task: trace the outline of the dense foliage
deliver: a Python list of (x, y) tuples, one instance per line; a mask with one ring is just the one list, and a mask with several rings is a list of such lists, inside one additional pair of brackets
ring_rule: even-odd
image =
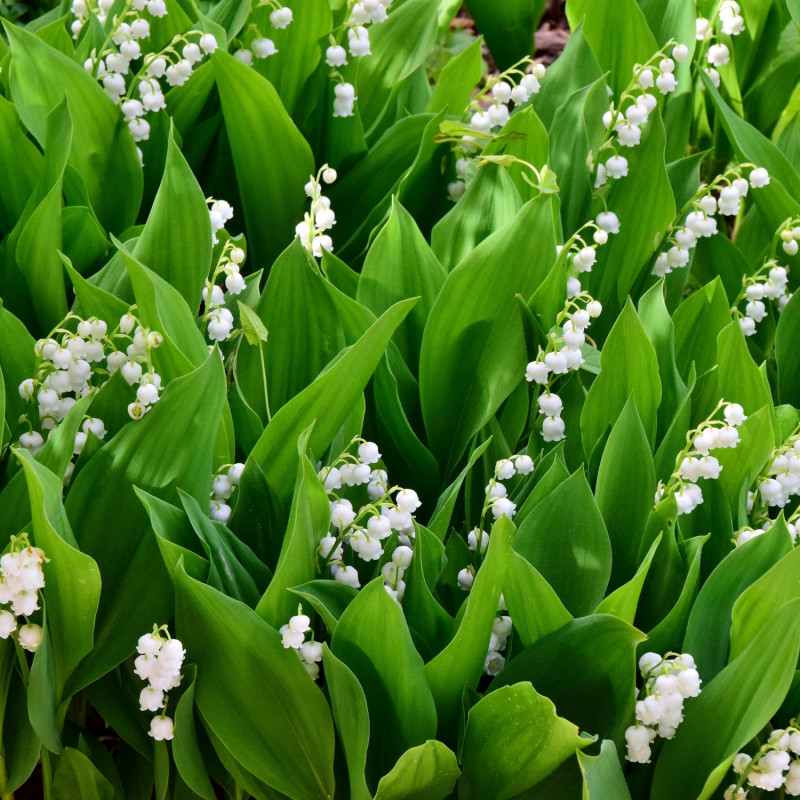
[(567, 49), (551, 66), (530, 57), (543, 2), (475, 0), (467, 5), (483, 38), (453, 23), (461, 4), (452, 0), (219, 0), (72, 0), (38, 18), (34, 6), (5, 7), (0, 55), (0, 602), (0, 794), (111, 800), (246, 798), (691, 800), (800, 793), (800, 503), (800, 300), (795, 295), (800, 232), (800, 4), (792, 0), (569, 0)]

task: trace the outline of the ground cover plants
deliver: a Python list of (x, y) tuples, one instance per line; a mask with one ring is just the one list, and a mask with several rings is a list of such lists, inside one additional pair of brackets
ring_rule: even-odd
[(800, 234), (800, 6), (792, 0), (569, 0), (567, 46), (555, 61), (533, 57), (542, 2), (423, 0), (68, 0), (46, 12), (19, 3), (3, 20), (0, 67), (0, 796), (117, 800), (242, 798), (698, 800), (800, 795), (800, 412), (800, 300), (796, 296)]

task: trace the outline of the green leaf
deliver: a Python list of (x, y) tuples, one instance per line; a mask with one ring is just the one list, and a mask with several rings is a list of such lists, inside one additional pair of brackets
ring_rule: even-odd
[(717, 360), (717, 336), (731, 321), (728, 301), (723, 286), (718, 278), (690, 295), (673, 314), (675, 330), (675, 348), (677, 365), (682, 378), (688, 380), (691, 364), (695, 363), (696, 375), (701, 376), (713, 367)]
[(460, 774), (455, 754), (445, 745), (438, 741), (430, 740), (423, 744), (409, 749), (399, 759), (390, 772), (381, 778), (375, 796), (375, 800), (445, 800), (450, 794)]
[[(142, 195), (142, 172), (134, 144), (125, 121), (118, 109), (95, 80), (79, 65), (25, 30), (6, 23), (14, 64), (11, 77), (12, 96), (23, 123), (41, 145), (45, 144), (47, 115), (67, 93), (74, 127), (74, 138), (68, 162), (82, 182), (98, 220), (106, 230), (119, 233), (134, 223)], [(76, 192), (67, 186), (68, 198)]]
[(358, 595), (358, 590), (348, 585), (325, 579), (317, 579), (290, 589), (291, 592), (310, 603), (315, 611), (320, 615), (330, 634), (333, 634), (339, 619), (346, 608)]
[(632, 578), (605, 597), (594, 613), (603, 614), (611, 614), (633, 625), (640, 596), (654, 556), (661, 540), (660, 533), (651, 546)]
[(146, 222), (131, 254), (178, 291), (189, 307), (194, 312), (200, 305), (201, 293), (208, 275), (212, 248), (209, 215), (203, 192), (174, 139), (174, 130), (171, 125), (167, 147), (166, 162), (161, 182)]
[(430, 112), (437, 112), (447, 109), (451, 115), (459, 115), (468, 106), (473, 89), (479, 82), (483, 74), (482, 52), (482, 41), (479, 36), (467, 47), (448, 61), (442, 70), (435, 84), (426, 108)]
[(281, 500), (286, 501), (291, 493), (297, 461), (295, 444), (302, 431), (317, 420), (308, 443), (312, 453), (321, 454), (336, 434), (366, 386), (394, 331), (413, 306), (415, 301), (405, 301), (395, 305), (381, 316), (359, 340), (329, 369), (278, 411), (252, 450), (247, 463), (257, 463), (263, 470), (270, 485)]
[(320, 537), (330, 528), (330, 505), (327, 494), (317, 475), (317, 470), (305, 454), (312, 431), (309, 427), (300, 437), (297, 444), (298, 464), (294, 495), (290, 512), (289, 522), (273, 579), (256, 607), (256, 614), (277, 629), (286, 622), (296, 608), (296, 599), (288, 590), (292, 587), (311, 581), (316, 577), (317, 553)]
[(503, 591), (505, 601), (514, 622), (515, 630), (526, 647), (557, 630), (573, 620), (572, 616), (565, 607), (554, 590), (541, 574), (525, 559), (516, 553), (512, 552), (508, 565)]
[(730, 636), (730, 624), (734, 605), (743, 592), (782, 559), (791, 549), (791, 541), (784, 526), (775, 525), (772, 529), (730, 552), (713, 571), (701, 589), (691, 611), (684, 641), (684, 649), (693, 655), (704, 675), (712, 678), (727, 664)]
[(614, 425), (604, 449), (598, 473), (595, 497), (609, 536), (613, 556), (610, 586), (615, 589), (630, 579), (640, 566), (638, 559), (640, 545), (652, 507), (656, 484), (653, 460), (645, 431), (642, 425), (633, 396), (631, 394)]
[(793, 346), (800, 334), (800, 300), (792, 297), (780, 316), (775, 337), (775, 355), (778, 373), (778, 396), (781, 403), (789, 403), (796, 407), (800, 405), (800, 354), (797, 348)]
[(358, 109), (366, 131), (375, 125), (386, 108), (391, 90), (402, 82), (423, 65), (436, 39), (438, 30), (438, 16), (436, 6), (427, 0), (409, 0), (391, 12), (391, 24), (378, 26), (370, 31), (370, 39), (373, 56), (360, 62), (355, 84), (358, 101)]
[(490, 686), (489, 691), (493, 692), (501, 687), (529, 680), (536, 690), (554, 703), (560, 715), (578, 725), (581, 730), (605, 738), (620, 735), (633, 717), (635, 695), (636, 647), (646, 636), (617, 617), (595, 614), (571, 622), (527, 647), (510, 661)]
[(780, 706), (794, 675), (800, 642), (800, 602), (794, 601), (772, 611), (770, 625), (762, 629), (745, 650), (711, 681), (705, 685), (700, 696), (687, 702), (680, 735), (664, 743), (654, 773), (651, 800), (689, 800), (709, 798), (725, 776), (728, 766), (737, 752), (765, 726)]
[(606, 739), (602, 741), (600, 753), (596, 756), (589, 756), (582, 752), (577, 752), (577, 760), (583, 775), (584, 783), (582, 800), (630, 800), (631, 796), (623, 774), (618, 755), (614, 742)]
[(581, 426), (585, 453), (590, 454), (608, 426), (614, 424), (626, 405), (629, 397), (633, 397), (644, 431), (651, 446), (655, 440), (657, 421), (657, 410), (662, 396), (656, 355), (632, 303), (628, 300), (624, 309), (614, 324), (602, 350), (600, 360), (602, 370), (589, 389), (581, 416)]
[(364, 777), (370, 733), (370, 723), (366, 698), (357, 678), (344, 662), (334, 656), (327, 644), (323, 642), (323, 663), (333, 716), (339, 740), (343, 748), (347, 765), (349, 781), (349, 796), (354, 800), (370, 800), (371, 796)]
[[(143, 419), (127, 424), (119, 434), (97, 451), (77, 475), (66, 498), (66, 510), (82, 551), (94, 558), (104, 579), (96, 626), (95, 648), (70, 678), (73, 691), (97, 679), (129, 656), (133, 642), (157, 620), (170, 616), (171, 596), (168, 577), (154, 537), (150, 533), (145, 510), (134, 492), (133, 485), (164, 499), (176, 499), (178, 486), (201, 502), (208, 502), (211, 481), (214, 438), (224, 401), (225, 383), (221, 358), (213, 352), (199, 369), (168, 383), (160, 400)], [(109, 536), (109, 509), (114, 509), (114, 536)], [(176, 419), (184, 420), (184, 424), (176, 425)]]
[(101, 575), (94, 560), (78, 550), (61, 501), (62, 483), (59, 478), (32, 458), (28, 452), (19, 450), (18, 454), (24, 469), (30, 499), (35, 545), (43, 549), (49, 561), (42, 565), (47, 586), (43, 592), (47, 611), (46, 623), (54, 669), (53, 704), (55, 713), (63, 720), (69, 696), (65, 691), (67, 680), (81, 659), (92, 650), (94, 643), (94, 627), (101, 590)]
[(431, 236), (431, 245), (434, 253), (444, 267), (449, 271), (464, 260), (483, 240), (512, 222), (521, 206), (520, 194), (506, 170), (490, 163), (480, 168), (467, 185), (465, 193), (452, 209), (435, 224)]
[(215, 800), (216, 796), (208, 776), (208, 772), (198, 740), (196, 722), (194, 712), (194, 702), (196, 671), (184, 668), (184, 672), (188, 673), (184, 679), (185, 687), (175, 710), (175, 725), (181, 735), (173, 740), (172, 752), (176, 768), (181, 777), (194, 794), (206, 800)]
[(417, 373), (423, 332), (432, 306), (445, 280), (446, 272), (436, 258), (410, 215), (394, 198), (391, 213), (386, 224), (375, 239), (367, 255), (359, 278), (356, 300), (377, 315), (383, 313), (394, 303), (410, 297), (420, 297), (420, 301), (409, 314), (404, 325), (395, 333), (394, 340), (413, 373)]
[[(775, 610), (800, 598), (800, 583), (798, 567), (800, 560), (800, 548), (794, 548), (747, 588), (737, 599), (732, 612), (732, 625), (730, 635), (730, 660), (734, 659), (743, 652), (756, 637), (761, 630), (770, 627)], [(784, 519), (780, 518), (773, 527), (785, 528)]]
[(332, 636), (331, 651), (351, 669), (362, 686), (372, 720), (381, 719), (381, 725), (373, 727), (370, 733), (367, 770), (367, 782), (374, 786), (406, 750), (434, 737), (436, 726), (436, 712), (433, 697), (427, 683), (422, 659), (414, 648), (401, 608), (387, 593), (382, 575), (364, 587), (343, 613)]
[(590, 739), (580, 738), (577, 726), (556, 714), (556, 708), (551, 700), (537, 693), (531, 683), (523, 682), (491, 692), (470, 709), (461, 752), (464, 773), (459, 786), (459, 799), (466, 800), (491, 797), (497, 800), (508, 800), (533, 786), (552, 772), (577, 750), (591, 743)]
[[(270, 82), (235, 58), (217, 50), (212, 57), (225, 125), (235, 168), (252, 263), (257, 268), (267, 268), (293, 238), (295, 225), (304, 217), (306, 199), (302, 189), (314, 169), (311, 149), (285, 111), (278, 95)], [(253, 138), (253, 131), (262, 131), (257, 145)]]
[(507, 518), (502, 517), (493, 525), (486, 558), (478, 571), (457, 631), (449, 643), (425, 668), (426, 676), (435, 700), (439, 723), (439, 738), (455, 740), (458, 717), (464, 686), (475, 689), (481, 676), (506, 571), (506, 567), (511, 554), (511, 538), (514, 532), (514, 526)]
[[(295, 653), (283, 647), (279, 633), (244, 605), (192, 579), (179, 568), (175, 574), (176, 608), (176, 630), (192, 659), (198, 664), (195, 692), (196, 704), (204, 719), (234, 757), (257, 778), (296, 800), (333, 797), (333, 769), (334, 735), (329, 706)], [(230, 670), (235, 663), (236, 677), (232, 680)]]
[(583, 20), (583, 33), (602, 69), (609, 71), (609, 82), (617, 97), (626, 88), (632, 76), (635, 63), (643, 64), (658, 50), (658, 46), (641, 11), (634, 0), (573, 0), (566, 13), (572, 30)]
[(469, 441), (484, 426), (521, 379), (528, 359), (515, 294), (529, 297), (555, 261), (555, 246), (551, 200), (545, 196), (528, 203), (510, 223), (479, 245), (450, 273), (433, 306), (425, 329), (420, 360), (420, 393), (423, 415), (432, 451), (445, 466), (445, 475), (453, 473)]
[(53, 778), (52, 791), (52, 800), (114, 800), (114, 790), (112, 785), (102, 774), (89, 758), (81, 752), (68, 746), (61, 755)]
[[(571, 614), (581, 616), (591, 613), (602, 600), (611, 572), (611, 546), (604, 522), (582, 470), (578, 470), (546, 496), (520, 525), (515, 538), (514, 549), (535, 567), (553, 588)], [(569, 531), (569, 536), (565, 538), (564, 531)]]
[(0, 229), (6, 233), (10, 232), (21, 216), (38, 182), (42, 169), (42, 155), (26, 135), (21, 125), (15, 106), (3, 96), (0, 100), (0, 171), (6, 178), (4, 189), (0, 198)]
[(260, 346), (258, 342), (266, 342), (268, 339), (268, 333), (267, 329), (255, 311), (240, 301), (237, 301), (237, 306), (239, 310), (240, 318), (245, 337), (251, 346)]

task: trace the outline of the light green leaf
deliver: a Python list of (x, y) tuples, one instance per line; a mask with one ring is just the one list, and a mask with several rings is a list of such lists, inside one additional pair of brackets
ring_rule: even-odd
[(429, 740), (423, 744), (409, 749), (399, 759), (390, 772), (381, 778), (374, 800), (445, 800), (450, 794), (460, 774), (455, 754), (445, 745), (439, 741)]
[(583, 777), (584, 782), (582, 800), (630, 800), (631, 796), (620, 763), (616, 747), (613, 741), (607, 739), (602, 741), (600, 753), (596, 756), (589, 756), (582, 752), (577, 752), (577, 758)]
[(266, 327), (253, 309), (239, 301), (237, 301), (241, 322), (245, 337), (251, 346), (260, 346), (258, 342), (266, 342), (268, 339), (268, 332)]
[(497, 800), (509, 800), (542, 780), (579, 749), (591, 743), (591, 739), (580, 738), (577, 726), (556, 714), (556, 708), (551, 700), (537, 693), (529, 681), (505, 686), (487, 695), (469, 710), (461, 754), (464, 773), (459, 785), (459, 799), (466, 800), (491, 797)]

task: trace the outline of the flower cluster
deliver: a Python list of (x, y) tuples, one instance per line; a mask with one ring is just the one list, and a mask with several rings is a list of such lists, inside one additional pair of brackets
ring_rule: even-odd
[(0, 558), (0, 606), (11, 606), (0, 610), (0, 638), (6, 639), (18, 627), (17, 616), (25, 617), (27, 623), (20, 627), (18, 633), (19, 644), (25, 649), (32, 652), (36, 651), (42, 640), (42, 628), (38, 625), (28, 622), (27, 618), (40, 608), (38, 591), (45, 586), (42, 564), (48, 560), (41, 549), (30, 545), (27, 532), (11, 538), (11, 549)]
[(246, 281), (239, 271), (245, 258), (245, 251), (228, 240), (224, 245), (216, 266), (202, 291), (202, 298), (205, 305), (203, 320), (207, 325), (207, 335), (212, 341), (221, 342), (230, 338), (234, 327), (234, 318), (230, 310), (224, 307), (225, 295), (221, 286), (217, 285), (217, 280), (224, 275), (225, 287), (230, 295), (240, 295), (246, 287)]
[[(561, 326), (561, 331), (551, 332), (545, 351), (540, 348), (536, 360), (528, 363), (526, 370), (526, 380), (544, 388), (544, 393), (538, 397), (539, 414), (543, 416), (542, 435), (545, 442), (559, 441), (565, 437), (565, 425), (561, 416), (563, 404), (559, 396), (551, 392), (551, 386), (559, 376), (580, 368), (584, 361), (581, 348), (585, 341), (585, 332), (592, 320), (602, 314), (602, 305), (584, 292), (579, 292), (576, 296), (568, 300), (564, 309), (557, 318), (556, 327)], [(586, 303), (582, 308), (579, 302)]]
[(644, 683), (635, 707), (636, 723), (625, 730), (627, 746), (627, 760), (637, 763), (649, 763), (651, 754), (651, 743), (657, 737), (672, 739), (683, 718), (684, 699), (699, 696), (701, 680), (693, 658), (688, 654), (667, 654), (664, 658), (656, 653), (648, 652), (639, 659), (639, 667)]
[(775, 791), (783, 787), (783, 793), (788, 796), (800, 796), (800, 731), (796, 720), (792, 720), (788, 728), (772, 730), (766, 743), (760, 747), (754, 756), (741, 752), (733, 759), (733, 772), (740, 776), (737, 783), (729, 786), (724, 793), (725, 800), (745, 800), (749, 791), (743, 787), (745, 783), (765, 791)]
[[(247, 31), (253, 33), (253, 37), (250, 41), (248, 46), (237, 49), (232, 55), (247, 65), (252, 66), (253, 58), (264, 59), (276, 54), (278, 51), (272, 39), (265, 37), (256, 24), (251, 24)], [(280, 30), (288, 27), (293, 22), (293, 14), (292, 9), (282, 6), (273, 0), (267, 0), (267, 2), (260, 2), (260, 6), (269, 6), (273, 9), (269, 15), (270, 24), (276, 29)]]
[(213, 479), (210, 501), (210, 514), (211, 518), (226, 525), (230, 518), (232, 510), (228, 502), (239, 483), (245, 466), (242, 462), (220, 468)]
[[(505, 665), (505, 658), (502, 652), (506, 650), (507, 641), (512, 632), (513, 624), (510, 616), (501, 614), (495, 618), (489, 644), (488, 653), (484, 663), (483, 673), (494, 677), (501, 672)], [(502, 595), (501, 597), (501, 610), (505, 610)]]
[(696, 21), (696, 40), (702, 44), (699, 57), (702, 61), (702, 53), (705, 52), (705, 59), (709, 66), (704, 69), (717, 89), (720, 85), (720, 75), (716, 68), (728, 64), (730, 60), (730, 51), (728, 46), (719, 40), (720, 33), (729, 36), (736, 36), (743, 32), (745, 27), (739, 4), (733, 0), (723, 0), (716, 19), (712, 20), (699, 16)]
[[(127, 407), (132, 419), (140, 419), (158, 398), (162, 378), (152, 370), (151, 351), (164, 342), (160, 332), (145, 330), (130, 312), (121, 318), (117, 329), (109, 334), (107, 323), (93, 316), (86, 320), (72, 313), (45, 339), (37, 341), (35, 348), (38, 364), (35, 377), (24, 380), (19, 387), (20, 396), (31, 403), (36, 402), (36, 410), (28, 413), (20, 420), (29, 428), (19, 436), (19, 445), (36, 455), (44, 443), (44, 436), (34, 426), (36, 420), (41, 431), (54, 431), (80, 397), (103, 385), (118, 369), (129, 385), (138, 384), (136, 400)], [(102, 419), (87, 417), (75, 438), (74, 455), (80, 455), (91, 433), (100, 440), (106, 436), (106, 429)], [(71, 462), (67, 474), (68, 479), (74, 466)]]
[[(319, 475), (320, 480), (331, 497), (331, 530), (320, 541), (318, 553), (323, 563), (323, 569), (328, 568), (336, 581), (359, 588), (361, 584), (358, 568), (345, 564), (345, 546), (360, 560), (365, 562), (380, 561), (384, 555), (386, 540), (395, 543), (390, 560), (383, 564), (381, 571), (387, 592), (398, 601), (402, 600), (405, 584), (402, 579), (404, 570), (410, 565), (413, 554), (411, 547), (414, 537), (413, 514), (422, 505), (415, 491), (389, 486), (386, 470), (372, 467), (381, 459), (377, 444), (357, 438), (352, 444), (358, 443), (357, 456), (345, 451), (332, 465), (321, 468)], [(368, 502), (356, 510), (351, 500), (336, 492), (363, 485), (367, 487)]]
[(166, 625), (160, 627), (154, 626), (153, 632), (140, 637), (136, 649), (139, 654), (134, 663), (134, 671), (139, 678), (148, 681), (148, 685), (140, 692), (140, 710), (153, 712), (163, 709), (161, 714), (152, 718), (149, 735), (158, 740), (172, 740), (174, 733), (173, 719), (166, 716), (167, 692), (178, 687), (182, 678), (180, 671), (186, 654), (179, 640), (171, 638)]
[[(689, 263), (691, 250), (700, 238), (711, 237), (717, 233), (718, 225), (714, 215), (718, 212), (724, 216), (736, 216), (739, 212), (742, 200), (748, 193), (749, 188), (760, 188), (768, 184), (770, 179), (766, 169), (749, 165), (742, 165), (719, 176), (709, 185), (703, 185), (682, 210), (679, 219), (686, 213), (684, 224), (671, 226), (666, 233), (651, 273), (662, 277), (676, 268), (684, 267)], [(742, 167), (751, 167), (749, 181), (742, 176)]]
[(279, 631), (282, 636), (282, 643), (285, 649), (292, 648), (297, 654), (312, 679), (316, 679), (319, 674), (319, 663), (322, 659), (322, 645), (313, 639), (313, 631), (310, 640), (306, 641), (305, 634), (311, 630), (311, 619), (302, 613), (302, 605), (298, 605), (298, 615), (291, 617), (288, 623), (280, 627)]
[(477, 570), (487, 551), (491, 535), (483, 529), (485, 517), (490, 511), (495, 521), (504, 516), (512, 520), (516, 513), (516, 504), (509, 499), (507, 486), (502, 482), (512, 479), (515, 475), (524, 476), (534, 471), (534, 461), (525, 453), (514, 455), (496, 462), (494, 474), (485, 488), (485, 498), (479, 525), (467, 534), (468, 549), (475, 554), (473, 563), (460, 570), (457, 576), (457, 583), (462, 590), (467, 592), (471, 590)]
[[(325, 54), (325, 62), (332, 70), (330, 77), (336, 82), (334, 88), (333, 117), (348, 117), (354, 115), (354, 105), (356, 100), (355, 89), (351, 83), (345, 82), (338, 69), (348, 64), (347, 58), (348, 52), (354, 58), (371, 55), (371, 50), (368, 25), (383, 23), (387, 18), (389, 8), (394, 0), (363, 0), (353, 5), (338, 37), (332, 32)], [(346, 30), (348, 50), (339, 41)]]
[(336, 221), (335, 214), (330, 207), (330, 200), (322, 194), (322, 183), (330, 185), (337, 179), (337, 172), (326, 164), (318, 172), (316, 176), (311, 176), (309, 181), (304, 187), (306, 195), (310, 198), (310, 212), (306, 212), (304, 220), (295, 227), (296, 234), (303, 246), (312, 253), (314, 257), (321, 258), (324, 250), (329, 252), (333, 250), (333, 243), (331, 237), (325, 232), (332, 228)]
[[(194, 30), (175, 36), (167, 47), (159, 52), (148, 52), (141, 47), (150, 37), (150, 19), (166, 17), (167, 9), (164, 0), (127, 0), (121, 12), (114, 16), (110, 30), (99, 51), (94, 48), (84, 63), (85, 70), (102, 83), (104, 90), (113, 101), (119, 105), (135, 142), (147, 140), (150, 134), (150, 123), (146, 118), (149, 113), (156, 113), (167, 107), (160, 79), (164, 78), (169, 86), (182, 86), (192, 74), (195, 66), (207, 55), (215, 51), (218, 45), (214, 36)], [(90, 0), (73, 0), (71, 10), (76, 19), (72, 24), (73, 37), (77, 39), (90, 17), (94, 14), (103, 26), (113, 5), (112, 0), (98, 0), (96, 5)], [(139, 98), (134, 97), (137, 89)]]
[(234, 212), (233, 207), (226, 200), (217, 200), (212, 197), (208, 197), (205, 202), (209, 205), (209, 217), (212, 234), (212, 245), (217, 245), (219, 240), (217, 234), (224, 229), (226, 222), (232, 219)]
[[(743, 288), (736, 300), (732, 309), (737, 316), (743, 333), (747, 336), (752, 336), (757, 331), (757, 326), (767, 315), (767, 307), (764, 300), (769, 299), (778, 302), (778, 311), (782, 312), (791, 297), (787, 289), (788, 279), (788, 269), (780, 265), (774, 260), (769, 260), (752, 276), (748, 276), (743, 279)], [(744, 312), (738, 307), (746, 300)]]
[[(491, 139), (493, 129), (501, 128), (509, 121), (511, 113), (510, 105), (520, 106), (529, 101), (530, 97), (540, 91), (540, 82), (545, 76), (545, 66), (525, 58), (505, 72), (488, 79), (485, 85), (471, 101), (466, 113), (470, 115), (469, 129), (483, 140)], [(448, 184), (448, 197), (453, 202), (457, 202), (466, 190), (466, 182), (470, 166), (474, 163), (474, 159), (469, 157), (481, 149), (477, 142), (475, 135), (465, 134), (460, 137), (456, 153), (455, 169), (456, 179)]]
[[(644, 126), (658, 103), (657, 97), (647, 90), (655, 88), (663, 95), (673, 92), (678, 85), (674, 74), (675, 62), (684, 61), (688, 56), (688, 49), (685, 45), (669, 43), (643, 65), (635, 64), (633, 68), (633, 80), (621, 95), (618, 104), (613, 103), (602, 117), (606, 132), (598, 150), (596, 165), (595, 188), (603, 187), (610, 178), (619, 179), (628, 175), (628, 160), (619, 153), (621, 148), (633, 148), (640, 143)], [(601, 161), (601, 156), (606, 151), (610, 154)], [(667, 48), (671, 48), (671, 57), (666, 56)], [(594, 169), (595, 164), (593, 160), (589, 168)]]
[[(709, 454), (711, 450), (736, 447), (740, 440), (737, 428), (747, 419), (740, 404), (721, 401), (710, 417), (697, 428), (687, 433), (687, 445), (676, 459), (676, 469), (665, 488), (660, 481), (655, 498), (656, 503), (671, 493), (674, 494), (679, 514), (690, 514), (703, 500), (702, 490), (698, 483), (699, 479), (717, 479), (723, 469), (716, 457)], [(724, 422), (713, 418), (721, 408), (723, 410)]]

